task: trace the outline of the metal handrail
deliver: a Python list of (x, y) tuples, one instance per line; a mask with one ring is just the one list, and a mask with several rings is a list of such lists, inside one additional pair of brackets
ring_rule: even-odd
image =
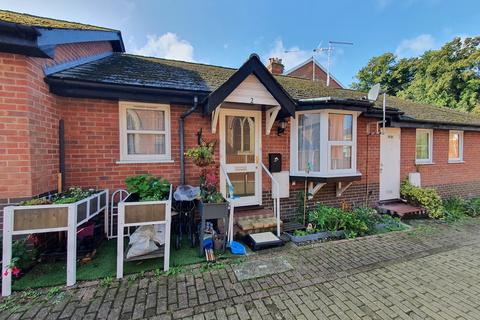
[(228, 231), (227, 236), (228, 234), (228, 240), (227, 238), (229, 245), (233, 240), (233, 234), (234, 212), (234, 202), (233, 204), (234, 196), (234, 187), (223, 164), (220, 164), (220, 168), (222, 172), (225, 177), (228, 187), (229, 192), (229, 197), (226, 199), (229, 204), (230, 209), (229, 216), (229, 222)]
[(274, 214), (276, 218), (277, 222), (277, 235), (279, 238), (280, 234), (280, 195), (279, 197), (280, 189), (279, 184), (277, 180), (276, 180), (268, 169), (264, 164), (265, 163), (261, 162), (262, 169), (265, 171), (271, 180), (272, 181), (272, 185), (275, 186), (276, 193), (275, 194), (273, 187), (272, 190), (272, 194), (273, 204)]
[(229, 177), (223, 164), (220, 164), (220, 169), (221, 167), (222, 172), (224, 175), (225, 176), (228, 187), (229, 193), (229, 198), (232, 199), (234, 198), (234, 187)]

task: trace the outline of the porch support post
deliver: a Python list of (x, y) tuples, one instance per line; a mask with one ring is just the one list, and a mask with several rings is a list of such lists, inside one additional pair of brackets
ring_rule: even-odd
[(281, 107), (280, 106), (276, 106), (267, 110), (266, 111), (266, 135), (269, 135), (271, 131), (271, 127), (272, 128), (279, 111), (280, 111)]
[(77, 238), (76, 230), (77, 224), (77, 207), (74, 203), (73, 205), (69, 205), (68, 210), (68, 218), (67, 241), (67, 286), (73, 286), (76, 282), (76, 262), (77, 244), (76, 240)]
[(13, 216), (14, 210), (12, 206), (4, 208), (3, 233), (3, 241), (2, 264), (2, 296), (7, 296), (11, 295), (11, 271), (10, 267), (12, 255), (12, 240), (13, 220)]

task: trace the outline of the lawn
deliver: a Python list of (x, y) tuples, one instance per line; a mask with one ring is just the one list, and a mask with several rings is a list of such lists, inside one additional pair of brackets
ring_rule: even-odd
[[(84, 281), (101, 279), (116, 276), (116, 240), (104, 241), (100, 246), (94, 259), (88, 263), (84, 264), (80, 263), (77, 264), (77, 281)], [(12, 286), (13, 290), (24, 290), (30, 288), (36, 288), (60, 285), (66, 284), (66, 262), (59, 261), (52, 263), (40, 263), (18, 280), (14, 281)], [(204, 257), (199, 256), (198, 247), (191, 248), (186, 240), (178, 251), (172, 248), (170, 258), (170, 266), (182, 266), (200, 263), (206, 261)], [(130, 274), (159, 269), (163, 270), (163, 257), (156, 259), (152, 259), (128, 262), (124, 263), (124, 274)], [(227, 251), (223, 256), (230, 257), (234, 257)]]

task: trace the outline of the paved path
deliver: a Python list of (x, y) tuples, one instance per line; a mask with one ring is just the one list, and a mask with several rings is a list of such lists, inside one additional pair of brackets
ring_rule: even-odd
[(25, 298), (18, 294), (10, 301), (1, 301), (2, 305), (33, 300), (26, 305), (0, 313), (0, 317), (12, 319), (69, 319), (141, 319), (145, 318), (160, 319), (180, 318), (199, 319), (471, 319), (480, 320), (480, 219), (466, 223), (451, 225), (422, 225), (411, 231), (347, 241), (339, 241), (301, 247), (289, 246), (254, 255), (247, 259), (267, 259), (272, 256), (285, 257), (295, 269), (290, 271), (257, 279), (238, 282), (233, 273), (234, 263), (225, 265), (223, 269), (203, 271), (187, 270), (173, 276), (145, 276), (137, 280), (114, 281), (107, 287), (102, 287), (95, 283), (82, 283), (78, 288), (60, 292), (52, 292), (47, 296)]

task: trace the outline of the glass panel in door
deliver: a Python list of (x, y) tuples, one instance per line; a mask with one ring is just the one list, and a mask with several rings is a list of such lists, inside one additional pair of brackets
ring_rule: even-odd
[(226, 164), (238, 164), (255, 163), (255, 119), (252, 117), (230, 116), (226, 116)]

